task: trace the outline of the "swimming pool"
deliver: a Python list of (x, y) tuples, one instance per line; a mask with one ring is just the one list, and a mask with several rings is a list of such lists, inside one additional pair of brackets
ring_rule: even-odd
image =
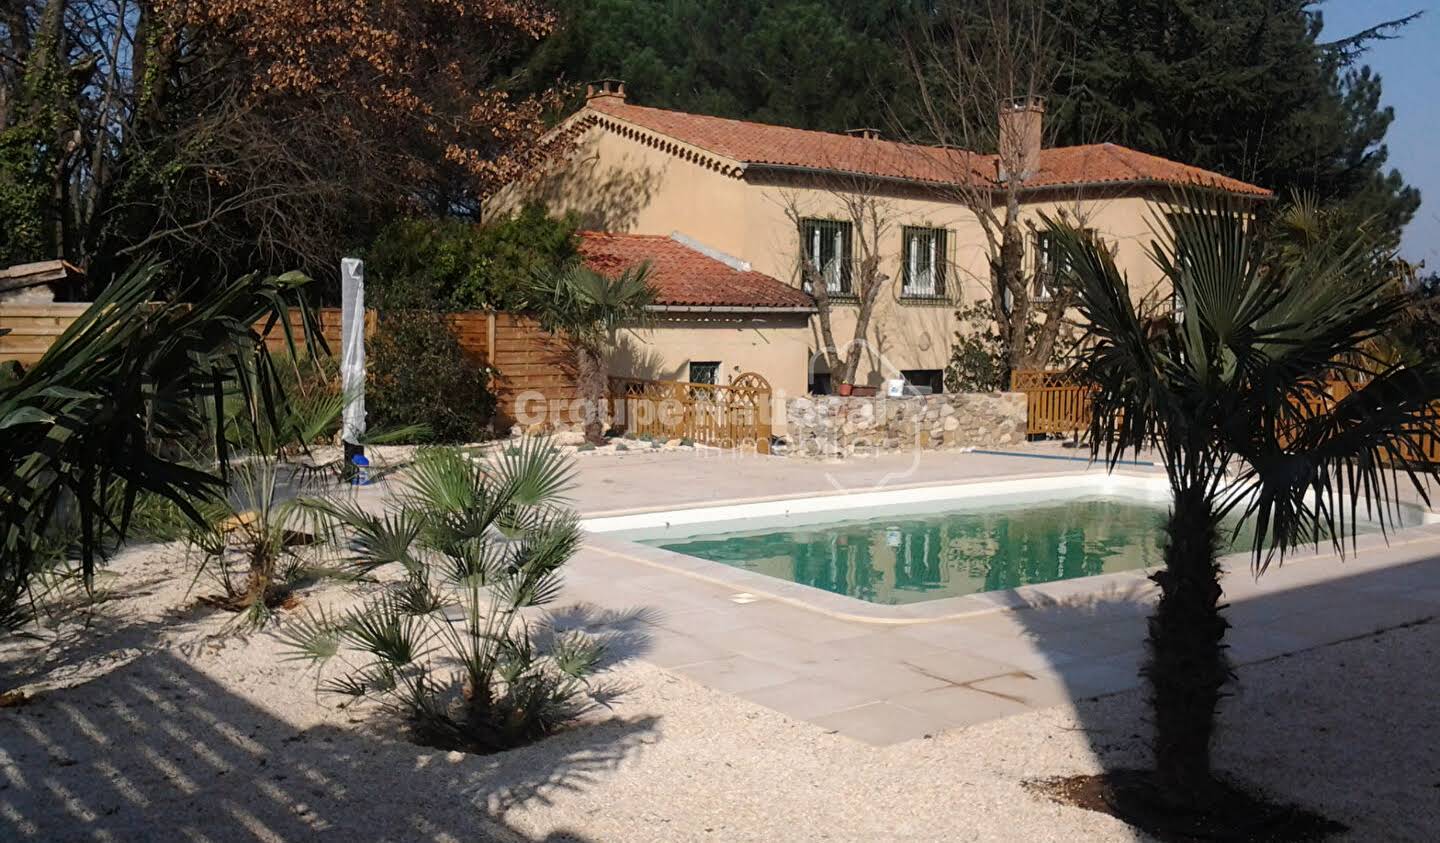
[[(1050, 582), (1149, 568), (1159, 565), (1169, 495), (1161, 477), (1074, 475), (1068, 477), (992, 482), (924, 489), (894, 490), (592, 519), (585, 528), (631, 542), (878, 604), (904, 605)], [(1254, 534), (1241, 530), (1231, 544), (1236, 551), (1248, 550)], [(1417, 509), (1405, 512), (1404, 523), (1427, 521)]]

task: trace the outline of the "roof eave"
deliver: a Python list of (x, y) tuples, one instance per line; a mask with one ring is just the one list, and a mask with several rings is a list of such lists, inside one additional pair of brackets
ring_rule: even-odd
[(659, 313), (750, 313), (779, 314), (808, 314), (815, 313), (817, 309), (813, 306), (761, 306), (739, 305), (652, 305), (647, 307), (647, 311)]
[[(999, 186), (969, 186), (956, 182), (940, 182), (895, 176), (875, 175), (840, 169), (745, 161), (741, 176), (753, 170), (783, 172), (822, 176), (844, 176), (936, 190), (956, 189), (981, 190), (999, 196), (1005, 190)], [(1269, 201), (1275, 198), (1272, 191), (1262, 194), (1197, 183), (1185, 183), (1146, 178), (1122, 180), (1102, 180), (1044, 185), (1022, 186), (1018, 192), (1023, 195), (1043, 192), (1123, 187), (1188, 188), (1222, 193), (1259, 201)]]
[(626, 126), (637, 132), (643, 132), (655, 138), (661, 138), (670, 143), (690, 150), (693, 154), (710, 158), (712, 164), (711, 169), (734, 178), (741, 178), (746, 168), (746, 164), (725, 153), (685, 140), (634, 121), (587, 105), (571, 117), (583, 116), (597, 120), (611, 120)]

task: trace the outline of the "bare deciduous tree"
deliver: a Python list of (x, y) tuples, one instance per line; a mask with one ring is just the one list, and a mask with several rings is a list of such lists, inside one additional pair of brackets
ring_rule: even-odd
[[(882, 244), (894, 228), (894, 206), (876, 181), (857, 175), (835, 175), (822, 178), (812, 189), (787, 189), (780, 192), (780, 200), (797, 236), (800, 275), (805, 290), (815, 297), (822, 355), (835, 384), (852, 384), (865, 353), (870, 348), (869, 329), (882, 294), (895, 280), (884, 271)], [(836, 247), (830, 248), (831, 258), (825, 259), (805, 241), (806, 235), (824, 236), (819, 227), (828, 222), (839, 224)], [(855, 325), (849, 337), (837, 338), (835, 313), (842, 307), (855, 310)]]
[[(918, 144), (939, 145), (945, 153), (925, 156), (927, 164), (948, 170), (943, 192), (973, 213), (984, 235), (989, 277), (983, 279), (1003, 344), (1006, 369), (1042, 368), (1051, 358), (1065, 314), (1074, 302), (1074, 292), (1065, 285), (1052, 286), (1052, 294), (1039, 301), (1033, 271), (1027, 271), (1027, 247), (1035, 236), (1022, 217), (1022, 194), (1040, 170), (1040, 151), (1051, 134), (1043, 122), (1045, 99), (1066, 66), (1063, 35), (1040, 0), (947, 0), (931, 8), (906, 31), (904, 53), (920, 95), (921, 131), (906, 138)], [(1074, 216), (1084, 216), (1077, 201)]]
[(0, 234), (0, 260), (65, 256), (101, 282), (142, 253), (183, 258), (175, 267), (203, 277), (212, 266), (329, 266), (346, 245), (366, 236), (368, 219), (403, 211), (473, 212), (488, 192), (525, 174), (546, 153), (544, 112), (560, 102), (556, 90), (531, 97), (512, 96), (504, 72), (517, 53), (553, 29), (554, 15), (527, 0), (451, 0), (421, 5), (398, 0), (210, 0), (9, 0), (0, 7), (0, 210), (8, 225)]

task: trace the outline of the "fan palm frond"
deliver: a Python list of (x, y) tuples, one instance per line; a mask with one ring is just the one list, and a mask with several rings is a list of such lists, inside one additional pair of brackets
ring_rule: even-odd
[(503, 495), (513, 504), (520, 507), (535, 507), (561, 504), (568, 500), (565, 495), (574, 485), (574, 463), (562, 455), (549, 437), (526, 437), (518, 447), (502, 451), (492, 464), (492, 474)]

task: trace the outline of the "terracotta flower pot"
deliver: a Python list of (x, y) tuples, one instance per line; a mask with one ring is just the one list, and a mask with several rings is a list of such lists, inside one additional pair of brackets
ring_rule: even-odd
[(852, 385), (847, 383), (841, 383), (838, 387), (838, 394), (841, 396), (850, 396), (852, 393)]
[(872, 397), (877, 396), (878, 388), (874, 386), (870, 386), (852, 385), (850, 394), (856, 397)]

